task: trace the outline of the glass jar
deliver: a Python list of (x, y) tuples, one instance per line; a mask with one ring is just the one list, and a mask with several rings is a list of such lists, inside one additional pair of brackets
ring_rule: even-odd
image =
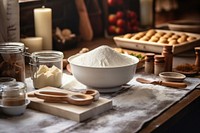
[(40, 52), (35, 52), (31, 54), (31, 58), (30, 62), (31, 68), (31, 73), (34, 87), (37, 89), (39, 89), (48, 86), (56, 87), (60, 87), (62, 83), (63, 62), (63, 53), (58, 51), (38, 51)]
[(5, 85), (1, 86), (2, 90), (2, 98), (1, 105), (6, 106), (19, 106), (25, 104), (26, 96), (26, 88), (25, 83), (21, 82), (14, 82), (16, 83), (12, 83), (4, 84)]
[(10, 77), (14, 78), (18, 81), (24, 82), (25, 78), (25, 63), (23, 53), (25, 49), (25, 48), (23, 43), (13, 42), (8, 42), (6, 43), (1, 43), (0, 46), (0, 77)]
[(16, 79), (9, 77), (0, 77), (0, 103), (2, 99), (2, 90), (3, 92), (2, 87), (7, 84), (11, 84), (16, 82)]

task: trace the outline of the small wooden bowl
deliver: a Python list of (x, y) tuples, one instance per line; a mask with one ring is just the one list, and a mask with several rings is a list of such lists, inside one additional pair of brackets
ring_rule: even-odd
[(160, 76), (162, 80), (166, 81), (177, 82), (183, 82), (183, 80), (187, 77), (185, 75), (180, 73), (174, 72), (163, 72), (158, 75)]

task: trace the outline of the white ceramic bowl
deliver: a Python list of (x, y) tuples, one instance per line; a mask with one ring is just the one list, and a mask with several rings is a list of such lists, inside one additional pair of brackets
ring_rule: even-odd
[(108, 93), (110, 91), (107, 89), (115, 88), (127, 83), (128, 82), (132, 79), (134, 75), (136, 70), (137, 64), (139, 61), (139, 59), (133, 56), (128, 55), (131, 59), (132, 57), (133, 62), (132, 64), (124, 66), (112, 67), (95, 67), (83, 66), (75, 64), (74, 64), (72, 60), (78, 56), (81, 56), (79, 55), (74, 55), (70, 57), (69, 56), (68, 60), (70, 64), (71, 70), (72, 73), (77, 80), (81, 83), (89, 87), (89, 88), (93, 88), (98, 90), (101, 92), (100, 88), (105, 90), (106, 89)]
[(27, 106), (30, 102), (31, 101), (27, 99), (25, 104), (20, 106), (5, 106), (1, 105), (2, 112), (8, 115), (17, 116), (23, 114), (25, 111)]
[(180, 73), (174, 72), (163, 72), (158, 75), (160, 76), (162, 80), (167, 81), (177, 82), (181, 82), (187, 77), (185, 75)]

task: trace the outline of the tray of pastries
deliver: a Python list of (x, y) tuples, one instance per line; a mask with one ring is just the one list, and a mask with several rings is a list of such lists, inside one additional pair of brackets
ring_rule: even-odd
[(132, 49), (142, 51), (153, 52), (157, 53), (161, 53), (164, 45), (172, 45), (173, 47), (173, 53), (176, 54), (192, 49), (197, 46), (200, 45), (200, 34), (189, 33), (187, 32), (182, 32), (166, 30), (151, 29), (146, 31), (135, 33), (128, 33), (123, 35), (117, 36), (116, 36), (113, 38), (115, 42), (118, 47)]

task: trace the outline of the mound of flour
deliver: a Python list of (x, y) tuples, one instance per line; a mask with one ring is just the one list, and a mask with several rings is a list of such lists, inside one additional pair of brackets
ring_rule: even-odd
[(97, 47), (97, 48), (90, 51), (79, 56), (78, 56), (72, 60), (72, 63), (83, 66), (101, 67), (107, 67), (107, 66), (111, 67), (122, 66), (129, 65), (133, 63), (133, 60), (130, 58), (117, 52), (110, 47), (105, 45), (101, 45), (103, 46)]

